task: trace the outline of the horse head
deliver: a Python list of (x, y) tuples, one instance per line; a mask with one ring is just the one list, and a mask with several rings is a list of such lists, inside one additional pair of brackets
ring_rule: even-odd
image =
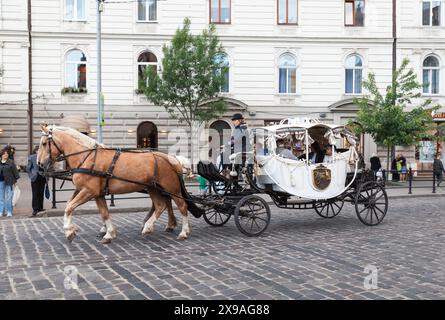
[(46, 124), (41, 124), (42, 134), (39, 147), (37, 154), (37, 165), (43, 168), (47, 171), (52, 168), (52, 165), (57, 161), (58, 157), (62, 155), (62, 152), (54, 138), (54, 126), (49, 126)]

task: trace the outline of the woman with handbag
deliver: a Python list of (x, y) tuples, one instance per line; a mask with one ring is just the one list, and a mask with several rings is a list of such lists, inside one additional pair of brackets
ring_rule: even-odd
[(8, 217), (12, 217), (13, 205), (12, 201), (13, 197), (13, 187), (14, 185), (20, 177), (16, 167), (14, 161), (9, 159), (9, 154), (8, 150), (4, 149), (1, 153), (0, 168), (0, 216), (6, 215)]

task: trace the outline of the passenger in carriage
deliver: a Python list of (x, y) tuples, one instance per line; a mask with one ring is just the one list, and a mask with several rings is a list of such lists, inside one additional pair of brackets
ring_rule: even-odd
[(276, 149), (276, 154), (282, 157), (287, 159), (298, 160), (298, 157), (295, 156), (289, 148), (288, 142), (287, 144), (285, 140), (286, 139), (277, 139), (276, 142), (278, 147)]
[(332, 163), (333, 161), (333, 151), (335, 147), (336, 146), (331, 145), (327, 145), (325, 151), (323, 161), (325, 163)]
[[(311, 146), (311, 150), (309, 153), (309, 162), (310, 160), (312, 164), (317, 163), (322, 163), (324, 158), (324, 153), (321, 149), (319, 144), (316, 140)], [(303, 155), (298, 158), (300, 159), (304, 159), (306, 158), (306, 154), (303, 154)]]

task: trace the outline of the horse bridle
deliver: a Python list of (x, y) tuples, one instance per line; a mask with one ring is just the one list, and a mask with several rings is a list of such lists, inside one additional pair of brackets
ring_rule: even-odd
[[(46, 173), (48, 168), (48, 167), (51, 162), (55, 162), (64, 161), (68, 159), (69, 157), (80, 154), (87, 153), (88, 151), (88, 153), (79, 166), (79, 167), (83, 165), (83, 164), (93, 151), (95, 152), (94, 163), (96, 159), (97, 149), (97, 144), (95, 148), (91, 149), (84, 150), (66, 155), (65, 156), (63, 152), (61, 149), (53, 138), (53, 128), (49, 128), (48, 133), (47, 133), (43, 135), (47, 137), (48, 149), (48, 157), (46, 162), (47, 164), (44, 169)], [(59, 154), (53, 161), (52, 158), (52, 150), (51, 146), (53, 143), (59, 153)], [(94, 164), (93, 162), (93, 166), (94, 168)]]

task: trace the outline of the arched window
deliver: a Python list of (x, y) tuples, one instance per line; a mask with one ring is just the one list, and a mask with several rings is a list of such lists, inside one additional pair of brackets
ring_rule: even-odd
[(433, 56), (429, 56), (424, 59), (423, 64), (423, 94), (439, 94), (440, 74), (440, 65), (439, 60)]
[(152, 52), (148, 51), (145, 51), (139, 55), (137, 62), (138, 70), (138, 89), (141, 89), (140, 90), (144, 88), (146, 84), (146, 82), (144, 82), (145, 76), (145, 72), (147, 67), (148, 67), (152, 68), (157, 74), (158, 62), (157, 58)]
[(74, 88), (78, 89), (79, 88), (86, 88), (87, 59), (85, 55), (82, 51), (77, 49), (74, 49), (67, 52), (65, 62), (66, 67), (65, 68), (65, 86)]
[(279, 63), (279, 93), (296, 93), (296, 76), (297, 62), (295, 57), (291, 53), (287, 53), (280, 56)]
[(358, 94), (362, 93), (362, 84), (363, 62), (361, 56), (354, 54), (347, 57), (345, 65), (345, 94)]
[[(230, 62), (228, 56), (225, 54), (219, 54), (221, 55), (217, 55), (215, 59), (217, 64), (218, 63), (221, 67), (220, 72), (224, 72), (225, 83), (221, 87), (220, 92), (224, 93), (228, 93), (229, 91), (229, 84), (230, 78), (229, 74), (230, 68)], [(222, 70), (224, 67), (224, 71)]]

